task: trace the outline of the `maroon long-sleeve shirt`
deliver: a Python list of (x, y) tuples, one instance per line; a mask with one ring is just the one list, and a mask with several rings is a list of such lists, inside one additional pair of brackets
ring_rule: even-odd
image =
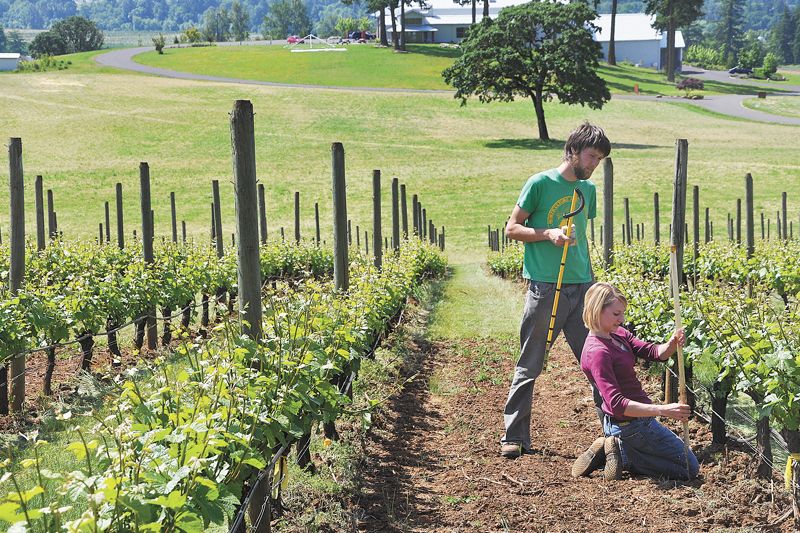
[(632, 420), (632, 418), (624, 416), (624, 412), (630, 401), (648, 404), (652, 403), (645, 392), (635, 372), (634, 363), (636, 357), (652, 360), (658, 360), (658, 344), (641, 341), (624, 328), (620, 327), (607, 339), (590, 334), (587, 338), (581, 356), (581, 368), (590, 380), (597, 388), (603, 400), (602, 410), (617, 420)]

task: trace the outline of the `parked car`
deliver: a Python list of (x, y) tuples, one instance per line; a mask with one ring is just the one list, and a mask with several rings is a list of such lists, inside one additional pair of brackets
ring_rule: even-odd
[(349, 33), (347, 37), (352, 40), (358, 41), (375, 40), (375, 35), (369, 32), (364, 31), (360, 31), (356, 30), (358, 31), (353, 31)]
[(728, 70), (729, 74), (750, 74), (754, 73), (752, 68), (736, 66)]
[(304, 43), (304, 39), (296, 35), (291, 35), (286, 38), (287, 43), (290, 44), (300, 44)]

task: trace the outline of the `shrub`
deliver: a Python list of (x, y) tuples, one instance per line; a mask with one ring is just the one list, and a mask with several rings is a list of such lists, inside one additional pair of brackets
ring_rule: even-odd
[(160, 35), (152, 37), (152, 41), (154, 46), (156, 50), (159, 54), (163, 54), (163, 50), (166, 44), (165, 36), (161, 33), (158, 34)]
[(770, 52), (765, 55), (763, 63), (763, 68), (764, 74), (768, 77), (776, 73), (778, 65), (778, 58), (774, 53)]
[(704, 90), (704, 82), (696, 78), (689, 78), (685, 78), (681, 80), (676, 84), (676, 88), (682, 90)]
[(721, 53), (717, 49), (697, 44), (695, 44), (688, 47), (684, 56), (684, 62), (703, 68), (712, 69), (721, 69), (724, 64)]

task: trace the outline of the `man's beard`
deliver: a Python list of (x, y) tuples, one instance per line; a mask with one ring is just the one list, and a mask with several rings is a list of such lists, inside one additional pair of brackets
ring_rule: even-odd
[(588, 180), (592, 172), (587, 172), (585, 168), (581, 167), (579, 163), (575, 163), (573, 167), (573, 171), (575, 175), (578, 180)]

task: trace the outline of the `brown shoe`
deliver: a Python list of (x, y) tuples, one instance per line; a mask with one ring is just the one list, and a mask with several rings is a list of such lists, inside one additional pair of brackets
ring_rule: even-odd
[(616, 437), (605, 437), (604, 447), (606, 462), (604, 473), (604, 478), (606, 481), (617, 480), (621, 478), (622, 470), (622, 461), (618, 441)]
[(515, 442), (507, 442), (501, 444), (501, 455), (506, 458), (515, 459), (519, 457), (524, 453), (522, 444)]
[(606, 457), (604, 451), (605, 437), (600, 437), (593, 442), (588, 449), (579, 456), (573, 464), (571, 473), (573, 477), (588, 476), (590, 473), (604, 465)]

